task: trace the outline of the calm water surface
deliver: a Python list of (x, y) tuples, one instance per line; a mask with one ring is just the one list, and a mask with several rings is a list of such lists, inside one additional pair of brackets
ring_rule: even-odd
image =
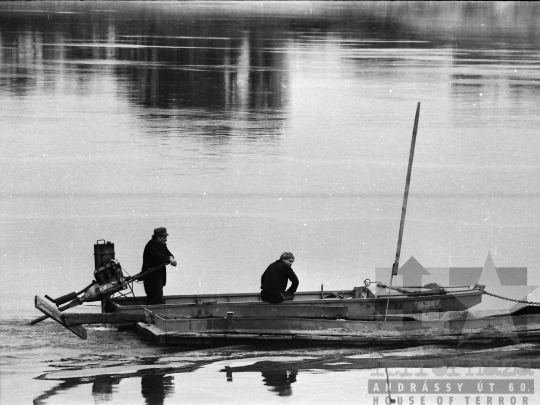
[[(167, 294), (258, 291), (261, 271), (283, 251), (294, 251), (301, 290), (351, 288), (394, 262), (414, 114), (418, 101), (422, 105), (401, 258), (415, 257), (424, 267), (483, 266), (490, 253), (496, 266), (527, 268), (529, 286), (539, 284), (540, 158), (539, 115), (540, 9), (535, 3), (265, 2), (151, 2), (12, 2), (0, 4), (0, 164), (0, 222), (2, 351), (2, 403), (90, 403), (94, 402), (162, 403), (164, 398), (180, 398), (194, 379), (216, 379), (216, 402), (244, 402), (254, 394), (269, 402), (294, 398), (297, 404), (311, 398), (300, 392), (320, 386), (319, 374), (344, 384), (348, 376), (364, 382), (368, 371), (321, 371), (284, 375), (292, 390), (284, 396), (265, 383), (260, 371), (247, 371), (230, 381), (212, 368), (187, 373), (162, 375), (162, 398), (145, 399), (145, 382), (137, 375), (95, 388), (80, 375), (57, 382), (33, 378), (63, 366), (63, 355), (89, 365), (92, 352), (115, 357), (115, 348), (163, 363), (178, 362), (126, 335), (96, 333), (84, 344), (51, 323), (28, 330), (20, 322), (38, 314), (33, 307), (34, 294), (58, 296), (83, 288), (93, 278), (93, 245), (99, 238), (114, 242), (117, 258), (131, 275), (140, 270), (142, 249), (157, 225), (169, 228), (169, 247), (180, 263), (168, 273)], [(194, 390), (186, 402), (205, 403)], [(540, 301), (540, 293), (531, 287), (530, 300)], [(131, 364), (127, 353), (114, 366)], [(331, 401), (325, 396), (310, 401)], [(535, 348), (520, 347), (524, 354)], [(354, 394), (344, 402), (356, 402)], [(367, 383), (359, 388), (365, 396)]]

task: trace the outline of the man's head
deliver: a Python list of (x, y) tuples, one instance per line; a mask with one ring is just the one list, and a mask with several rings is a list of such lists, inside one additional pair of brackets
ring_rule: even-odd
[(166, 243), (168, 234), (166, 228), (162, 227), (160, 227), (154, 229), (154, 233), (153, 238), (155, 238), (159, 243), (164, 244)]
[(292, 266), (293, 263), (295, 259), (293, 254), (289, 252), (284, 252), (280, 257), (280, 259), (290, 266)]

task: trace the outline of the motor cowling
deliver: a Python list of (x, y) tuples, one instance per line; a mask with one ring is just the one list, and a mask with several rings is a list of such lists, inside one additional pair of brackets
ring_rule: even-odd
[(127, 284), (125, 278), (122, 273), (122, 269), (120, 263), (116, 260), (110, 260), (107, 264), (94, 271), (94, 275), (96, 283), (86, 290), (82, 298), (80, 299), (81, 303), (84, 302), (99, 301), (112, 295), (117, 292), (127, 288)]
[(110, 295), (116, 292), (127, 288), (120, 263), (116, 260), (109, 260), (105, 265), (95, 270), (94, 275), (100, 295), (105, 296)]

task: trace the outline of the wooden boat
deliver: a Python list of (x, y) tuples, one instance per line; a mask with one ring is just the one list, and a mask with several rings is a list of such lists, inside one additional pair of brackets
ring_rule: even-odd
[(535, 306), (526, 311), (522, 309), (506, 315), (472, 317), (468, 311), (459, 312), (460, 317), (446, 321), (417, 319), (406, 316), (391, 316), (386, 319), (358, 320), (345, 319), (350, 308), (346, 305), (275, 305), (261, 303), (258, 307), (247, 303), (227, 303), (207, 305), (204, 313), (198, 312), (204, 304), (187, 304), (156, 306), (144, 309), (144, 316), (137, 312), (120, 312), (89, 314), (62, 313), (47, 300), (36, 296), (36, 308), (82, 338), (86, 339), (86, 331), (82, 325), (93, 323), (136, 323), (136, 333), (155, 345), (212, 347), (228, 345), (251, 344), (298, 346), (344, 345), (365, 346), (390, 346), (399, 347), (425, 345), (497, 345), (536, 342), (540, 341), (540, 313)]
[[(461, 311), (468, 309), (481, 302), (483, 293), (481, 289), (458, 287), (447, 287), (438, 290), (418, 288), (410, 291), (406, 294), (393, 291), (389, 296), (386, 288), (373, 292), (367, 287), (356, 287), (352, 290), (298, 292), (294, 295), (294, 300), (281, 302), (278, 306), (285, 308), (293, 307), (297, 310), (302, 306), (322, 307), (328, 305), (345, 305), (349, 308), (347, 318), (351, 320), (373, 319), (387, 314), (394, 315), (416, 314), (430, 312), (438, 312)], [(251, 315), (255, 316), (271, 304), (261, 301), (258, 293), (238, 293), (236, 294), (206, 294), (165, 296), (165, 304), (149, 306), (145, 305), (146, 297), (125, 297), (115, 298), (103, 301), (102, 312), (107, 313), (119, 313), (143, 315), (146, 308), (162, 311), (166, 310), (169, 315), (175, 314), (196, 317), (208, 317), (209, 311), (219, 311), (223, 317), (229, 311), (237, 311), (238, 306), (251, 307)], [(388, 313), (385, 312), (388, 302)]]

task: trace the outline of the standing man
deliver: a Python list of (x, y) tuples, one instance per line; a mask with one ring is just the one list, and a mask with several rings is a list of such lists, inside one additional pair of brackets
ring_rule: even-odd
[(144, 288), (147, 295), (147, 305), (151, 305), (164, 304), (163, 293), (163, 288), (166, 283), (166, 265), (171, 264), (176, 267), (177, 263), (173, 255), (167, 248), (166, 243), (168, 234), (166, 228), (161, 227), (155, 229), (152, 238), (146, 245), (144, 249), (143, 258), (142, 272), (158, 267), (160, 267), (144, 277)]
[[(294, 255), (289, 252), (284, 252), (280, 257), (280, 259), (269, 265), (261, 277), (261, 300), (264, 301), (276, 304), (286, 300), (291, 300), (299, 285), (299, 281), (292, 268), (292, 265), (294, 261)], [(290, 279), (291, 285), (288, 290), (286, 290), (287, 284)]]

